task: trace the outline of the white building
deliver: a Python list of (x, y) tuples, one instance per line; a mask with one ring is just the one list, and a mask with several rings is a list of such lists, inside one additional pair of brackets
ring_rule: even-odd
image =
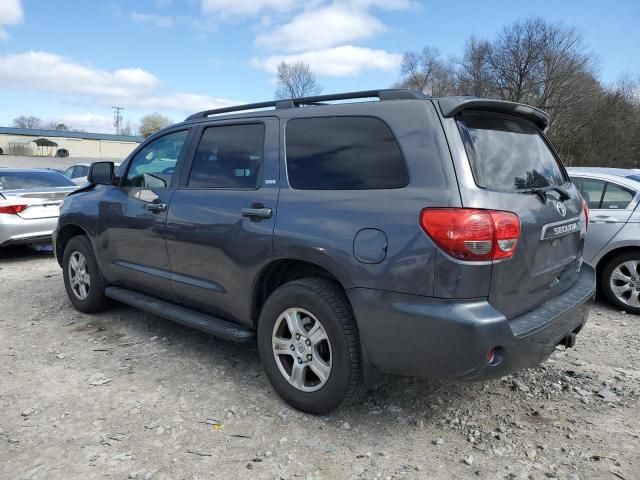
[(4, 154), (39, 156), (55, 156), (59, 150), (59, 155), (68, 152), (68, 157), (77, 157), (103, 159), (123, 159), (142, 141), (142, 137), (94, 133), (48, 130), (0, 127), (0, 148)]

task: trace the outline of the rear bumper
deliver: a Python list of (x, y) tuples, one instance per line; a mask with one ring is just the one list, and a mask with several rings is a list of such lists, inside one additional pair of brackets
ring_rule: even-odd
[[(347, 291), (357, 320), (361, 339), (368, 363), (381, 372), (403, 374), (437, 378), (485, 379), (500, 377), (519, 369), (536, 366), (549, 356), (557, 345), (568, 340), (573, 341), (587, 319), (595, 289), (595, 270), (587, 264), (583, 264), (578, 281), (569, 289), (536, 309), (509, 321), (484, 299), (457, 301), (357, 288)], [(496, 348), (496, 357), (490, 365), (487, 361), (487, 353)]]
[(17, 244), (25, 244), (42, 243), (51, 241), (52, 232), (56, 228), (58, 217), (38, 219), (23, 219), (15, 215), (0, 214), (0, 247)]

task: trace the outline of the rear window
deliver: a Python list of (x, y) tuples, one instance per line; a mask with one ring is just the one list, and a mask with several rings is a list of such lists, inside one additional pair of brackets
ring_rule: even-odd
[(28, 171), (16, 172), (6, 172), (0, 171), (0, 190), (27, 189), (46, 187), (58, 187), (77, 186), (63, 175), (56, 172)]
[(297, 119), (289, 121), (286, 128), (286, 153), (289, 184), (296, 189), (319, 190), (353, 190), (402, 188), (408, 184), (408, 176), (399, 146), (393, 134), (387, 125), (379, 119), (370, 117), (327, 117)]
[(501, 118), (481, 117), (468, 117), (461, 119), (458, 123), (477, 185), (488, 189), (513, 191), (562, 185), (567, 181), (558, 162), (540, 132), (534, 127), (525, 123)]

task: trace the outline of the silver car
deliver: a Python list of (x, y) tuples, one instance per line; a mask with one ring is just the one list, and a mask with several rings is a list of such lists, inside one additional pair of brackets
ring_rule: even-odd
[(0, 247), (16, 244), (29, 244), (49, 242), (53, 231), (56, 227), (61, 203), (68, 194), (79, 188), (78, 186), (58, 172), (44, 169), (26, 169), (0, 168)]
[[(66, 169), (63, 173), (63, 175), (73, 181), (76, 185), (85, 186), (87, 185), (87, 177), (91, 163), (79, 163), (71, 166)], [(120, 163), (115, 163), (114, 168), (120, 167)]]
[(91, 163), (79, 163), (69, 167), (64, 171), (63, 175), (71, 180), (78, 185), (83, 185), (87, 180), (87, 176)]
[(640, 314), (640, 206), (640, 171), (623, 169), (586, 167), (584, 168), (568, 168), (569, 175), (580, 190), (589, 207), (589, 216), (588, 229), (584, 251), (584, 260), (597, 268), (599, 289), (614, 306), (632, 313)]

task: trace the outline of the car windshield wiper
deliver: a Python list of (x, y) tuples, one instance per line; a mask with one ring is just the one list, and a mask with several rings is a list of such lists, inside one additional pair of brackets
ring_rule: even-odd
[(546, 188), (533, 188), (529, 189), (527, 189), (517, 190), (521, 193), (528, 194), (534, 194), (538, 196), (543, 204), (547, 202)]
[(520, 193), (534, 194), (538, 195), (542, 202), (546, 204), (547, 198), (548, 200), (547, 193), (548, 191), (552, 190), (558, 193), (560, 196), (559, 200), (564, 201), (570, 199), (569, 193), (563, 188), (559, 186), (549, 186), (545, 187), (540, 187), (528, 189), (519, 190)]
[(560, 201), (564, 201), (569, 199), (571, 198), (567, 190), (559, 186), (551, 186), (546, 188), (549, 190), (553, 190), (559, 193), (560, 195)]

